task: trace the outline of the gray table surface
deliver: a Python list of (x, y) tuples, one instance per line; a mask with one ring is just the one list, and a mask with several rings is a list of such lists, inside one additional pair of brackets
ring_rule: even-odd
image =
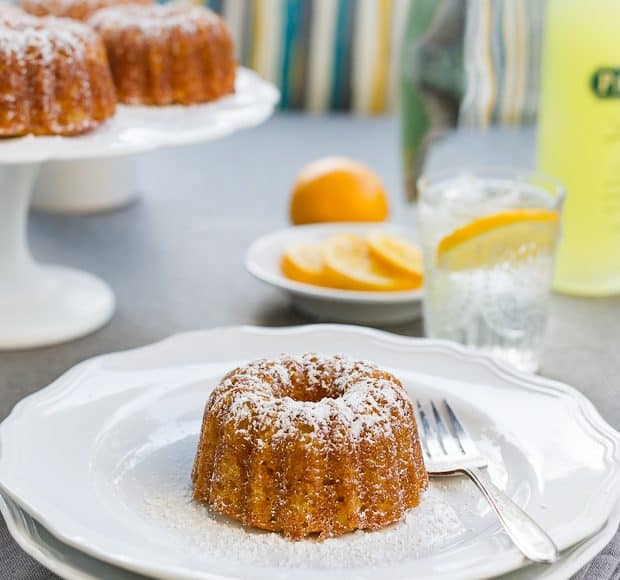
[[(409, 219), (403, 200), (397, 130), (393, 118), (367, 119), (338, 116), (320, 118), (282, 113), (263, 126), (214, 142), (182, 149), (162, 150), (137, 158), (141, 196), (135, 204), (121, 211), (92, 216), (31, 215), (30, 236), (34, 253), (38, 259), (78, 267), (103, 277), (114, 289), (118, 302), (116, 315), (106, 327), (88, 337), (62, 345), (26, 351), (0, 353), (0, 419), (4, 418), (18, 400), (46, 385), (77, 362), (97, 354), (144, 345), (177, 332), (221, 325), (289, 325), (307, 322), (291, 309), (286, 297), (254, 280), (243, 268), (243, 251), (259, 235), (287, 225), (287, 193), (300, 166), (326, 154), (348, 155), (368, 163), (380, 174), (390, 193), (394, 220), (406, 224)], [(620, 430), (620, 297), (588, 300), (554, 295), (541, 364), (541, 374), (571, 384), (588, 396), (611, 425)], [(0, 570), (3, 578), (49, 578), (53, 576), (32, 561), (16, 557), (0, 521)], [(510, 139), (512, 151), (507, 161), (531, 162), (531, 137)], [(492, 142), (468, 149), (466, 155), (485, 162), (496, 161), (503, 148)], [(418, 337), (422, 331), (420, 322), (393, 330)], [(455, 151), (448, 144), (444, 160), (454, 159)]]

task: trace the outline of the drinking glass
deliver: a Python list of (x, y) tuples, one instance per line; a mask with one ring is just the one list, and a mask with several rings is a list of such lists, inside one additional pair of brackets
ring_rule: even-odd
[(533, 372), (538, 368), (538, 359), (546, 321), (564, 190), (562, 185), (552, 177), (528, 170), (496, 168), (481, 168), (473, 170), (447, 172), (424, 176), (419, 181), (418, 223), (424, 258), (425, 283), (424, 320), (426, 336), (455, 341), (508, 361), (520, 369)]

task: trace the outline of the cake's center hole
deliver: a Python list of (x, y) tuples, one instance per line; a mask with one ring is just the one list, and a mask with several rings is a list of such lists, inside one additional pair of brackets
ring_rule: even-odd
[(325, 381), (311, 381), (304, 380), (300, 381), (294, 381), (292, 388), (286, 395), (296, 401), (317, 403), (324, 399), (336, 399), (342, 395), (342, 389), (338, 386), (331, 382)]

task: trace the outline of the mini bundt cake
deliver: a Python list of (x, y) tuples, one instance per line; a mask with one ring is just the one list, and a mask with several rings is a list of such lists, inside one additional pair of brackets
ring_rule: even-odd
[(114, 114), (116, 105), (115, 91), (103, 45), (97, 34), (87, 26), (76, 21), (51, 17), (37, 18), (29, 15), (16, 8), (0, 8), (0, 136), (45, 135), (75, 135), (93, 129)]
[(154, 0), (20, 0), (21, 7), (27, 12), (36, 16), (46, 16), (51, 15), (61, 17), (65, 17), (84, 21), (89, 18), (98, 10), (106, 7), (127, 4), (152, 4)]
[(131, 5), (106, 8), (95, 13), (89, 22), (102, 36), (106, 47), (119, 101), (129, 104), (165, 105), (172, 104), (190, 104), (210, 101), (234, 92), (235, 73), (236, 67), (232, 38), (227, 26), (221, 18), (206, 8), (184, 4), (169, 4), (148, 6)]
[(239, 520), (244, 525), (280, 532), (293, 540), (317, 533), (320, 539), (359, 529), (378, 529), (402, 518), (405, 512), (419, 503), (421, 493), (428, 483), (412, 404), (398, 379), (370, 363), (353, 361), (339, 355), (331, 357), (306, 353), (300, 357), (284, 356), (275, 360), (259, 360), (229, 372), (209, 397), (204, 414), (200, 439), (192, 473), (195, 499), (207, 503), (217, 512)]

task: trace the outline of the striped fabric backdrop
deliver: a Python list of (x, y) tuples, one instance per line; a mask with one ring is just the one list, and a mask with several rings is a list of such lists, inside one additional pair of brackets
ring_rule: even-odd
[(398, 55), (408, 10), (412, 0), (204, 0), (205, 4), (222, 15), (227, 21), (235, 39), (240, 63), (251, 68), (280, 87), (282, 94), (281, 107), (286, 108), (307, 109), (318, 113), (329, 110), (349, 110), (362, 114), (376, 114), (393, 110), (397, 97), (399, 68)]
[(459, 124), (466, 127), (511, 126), (535, 122), (537, 112), (545, 4), (544, 0), (467, 0), (464, 51), (465, 92), (461, 104)]
[[(394, 110), (398, 94), (399, 56), (410, 6), (415, 3), (429, 4), (418, 0), (197, 0), (222, 14), (229, 24), (237, 44), (239, 62), (256, 70), (281, 88), (283, 108), (308, 109), (317, 113), (332, 109), (349, 110), (363, 114), (375, 114)], [(540, 56), (545, 0), (460, 0), (465, 4), (464, 71), (464, 91), (458, 124), (470, 127), (520, 124), (534, 121), (536, 115), (540, 66)], [(440, 11), (459, 1), (432, 0)]]
[[(330, 110), (348, 110), (361, 114), (375, 114), (394, 111), (401, 91), (407, 93), (412, 80), (406, 60), (401, 72), (400, 54), (413, 55), (432, 38), (434, 52), (441, 53), (442, 35), (452, 41), (453, 15), (460, 13), (465, 21), (461, 70), (453, 79), (445, 79), (445, 59), (441, 55), (418, 80), (431, 91), (445, 92), (446, 86), (463, 85), (458, 124), (467, 127), (507, 126), (531, 123), (536, 120), (545, 7), (546, 0), (190, 0), (207, 6), (225, 18), (235, 39), (238, 60), (278, 86), (282, 94), (280, 106), (284, 108), (306, 109), (319, 113)], [(418, 123), (418, 129), (423, 129), (427, 123)], [(11, 3), (18, 0), (0, 0)]]
[(426, 155), (437, 137), (457, 127), (472, 129), (485, 129), (498, 126), (507, 127), (531, 124), (536, 121), (546, 0), (413, 0), (403, 40), (402, 78), (400, 106), (402, 152), (407, 196), (412, 201), (417, 198), (416, 182), (423, 168)]

